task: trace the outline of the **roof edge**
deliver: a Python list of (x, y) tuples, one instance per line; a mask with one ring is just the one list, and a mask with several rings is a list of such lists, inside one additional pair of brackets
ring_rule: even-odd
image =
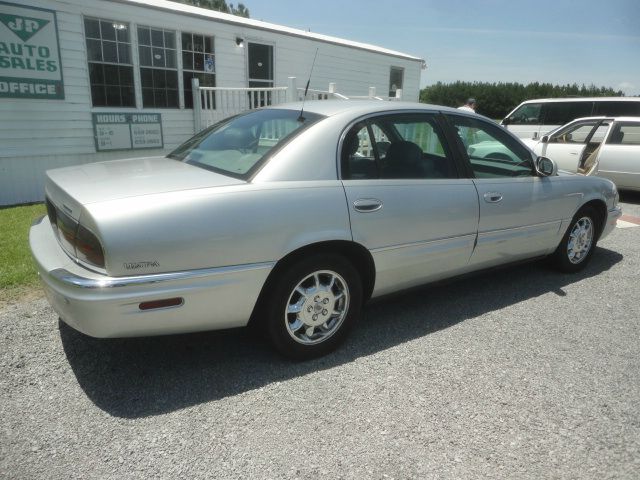
[(290, 27), (243, 17), (166, 0), (108, 0), (109, 2), (152, 8), (157, 10), (205, 19), (218, 21), (224, 23), (302, 38), (340, 46), (382, 54), (406, 60), (424, 63), (424, 59), (411, 55), (370, 44), (352, 41), (336, 37), (306, 31)]

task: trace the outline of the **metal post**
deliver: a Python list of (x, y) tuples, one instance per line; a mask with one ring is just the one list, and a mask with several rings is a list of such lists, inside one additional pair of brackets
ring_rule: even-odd
[(288, 77), (287, 92), (287, 102), (293, 102), (297, 101), (297, 92), (296, 77)]

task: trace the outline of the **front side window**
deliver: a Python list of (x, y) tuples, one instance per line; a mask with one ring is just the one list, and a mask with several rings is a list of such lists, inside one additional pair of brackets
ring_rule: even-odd
[(549, 137), (549, 143), (566, 143), (581, 144), (586, 143), (593, 129), (599, 122), (595, 120), (593, 121), (587, 121), (578, 123), (562, 128)]
[(140, 63), (140, 70), (143, 104), (144, 108), (178, 108), (179, 104), (178, 95), (178, 84), (176, 54), (176, 37), (174, 31), (138, 26), (138, 44)]
[(341, 162), (342, 178), (347, 179), (430, 179), (457, 178), (457, 173), (452, 157), (448, 152), (441, 129), (432, 114), (396, 114), (376, 117), (356, 124), (347, 132), (342, 143)]
[(476, 178), (531, 176), (535, 175), (532, 156), (529, 150), (509, 135), (500, 127), (489, 122), (473, 118), (454, 115), (447, 116), (459, 135), (460, 141), (467, 153), (473, 171)]
[[(198, 78), (200, 86), (207, 87), (216, 87), (214, 44), (214, 37), (192, 33), (182, 32), (182, 39), (183, 84), (185, 108), (193, 108), (192, 78)], [(211, 107), (215, 108), (215, 104)], [(215, 95), (213, 99), (215, 102)]]
[(507, 119), (510, 125), (534, 125), (542, 123), (541, 120), (541, 115), (542, 103), (530, 103), (521, 106), (512, 113)]
[(300, 110), (259, 110), (236, 116), (219, 123), (201, 132), (170, 153), (168, 157), (209, 170), (242, 179), (247, 179), (258, 169), (272, 151), (282, 146), (305, 128), (324, 117), (306, 111), (304, 120), (300, 121)]
[(128, 23), (103, 19), (85, 18), (84, 23), (92, 101), (93, 107), (135, 107), (135, 101), (130, 32)]

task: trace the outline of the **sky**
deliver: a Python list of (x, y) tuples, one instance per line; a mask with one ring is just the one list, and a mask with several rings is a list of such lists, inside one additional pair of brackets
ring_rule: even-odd
[(422, 72), (421, 87), (440, 82), (466, 81), (531, 83), (535, 81), (557, 84), (581, 84), (611, 87), (628, 95), (640, 95), (640, 0), (528, 0), (403, 0), (396, 2), (367, 0), (324, 0), (316, 3), (306, 0), (242, 0), (250, 11), (251, 18), (392, 49), (425, 59), (428, 68)]

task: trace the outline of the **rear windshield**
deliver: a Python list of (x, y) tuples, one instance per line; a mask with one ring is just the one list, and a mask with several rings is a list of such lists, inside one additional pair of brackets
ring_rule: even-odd
[(227, 119), (199, 133), (170, 153), (168, 157), (209, 170), (242, 179), (248, 179), (269, 156), (310, 125), (325, 117), (305, 111), (302, 118), (299, 110), (271, 109), (253, 111)]

